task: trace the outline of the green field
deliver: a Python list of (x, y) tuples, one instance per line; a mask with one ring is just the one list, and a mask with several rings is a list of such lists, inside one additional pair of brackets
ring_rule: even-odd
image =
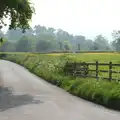
[[(97, 81), (96, 79), (89, 78), (75, 77), (77, 78), (70, 76), (65, 76), (63, 72), (63, 68), (67, 60), (68, 61), (76, 61), (81, 62), (79, 61), (92, 62), (98, 61), (101, 62), (105, 62), (107, 63), (111, 61), (114, 63), (120, 63), (119, 57), (120, 59), (120, 54), (114, 53), (90, 53), (70, 54), (42, 54), (22, 53), (20, 54), (16, 53), (12, 53), (12, 55), (10, 54), (7, 55), (6, 59), (12, 61), (21, 65), (25, 67), (31, 72), (35, 74), (40, 77), (44, 78), (46, 81), (58, 86), (75, 95), (84, 99), (90, 100), (91, 101), (111, 108), (120, 109), (120, 83), (117, 81), (111, 81), (111, 82), (104, 80), (101, 79)], [(108, 68), (104, 67), (100, 69), (106, 69)], [(103, 74), (101, 74), (101, 76), (106, 76)], [(120, 69), (118, 68), (113, 68), (116, 69)]]
[[(64, 54), (65, 55), (61, 54), (48, 54), (48, 55), (56, 57), (55, 56), (57, 57), (55, 58), (61, 58), (59, 57), (64, 56), (65, 60), (71, 61), (76, 62), (74, 61), (79, 62), (93, 62), (95, 63), (97, 61), (101, 63), (108, 63), (110, 62), (120, 64), (120, 54), (118, 53), (81, 53), (79, 54), (66, 54), (68, 55)], [(102, 80), (103, 77), (108, 77), (109, 75), (110, 74), (106, 73), (99, 72), (99, 76)], [(120, 77), (119, 73), (113, 73), (112, 76), (113, 78), (119, 80), (120, 78)], [(109, 70), (109, 66), (99, 66), (99, 70)], [(120, 72), (120, 67), (113, 67), (112, 69), (115, 71)], [(89, 68), (95, 70), (95, 66), (89, 66)], [(89, 74), (95, 75), (95, 72), (90, 72)]]
[(69, 54), (64, 54), (60, 53), (62, 54), (58, 54), (54, 53), (56, 54), (48, 54), (46, 55), (53, 56), (60, 56), (64, 55), (68, 58), (70, 58), (70, 60), (75, 61), (79, 61), (92, 62), (97, 61), (104, 62), (108, 62), (112, 61), (114, 63), (120, 63), (120, 54), (118, 53), (83, 53)]
[[(78, 61), (83, 62), (94, 62), (94, 64), (97, 60), (99, 63), (108, 63), (110, 62), (120, 64), (120, 54), (116, 53), (85, 53), (83, 54), (78, 54), (72, 55), (68, 55), (68, 59), (71, 59), (69, 60), (80, 62)], [(109, 75), (110, 74), (106, 73), (99, 72), (99, 77), (103, 78), (104, 77), (108, 77)], [(120, 76), (119, 73), (114, 73), (113, 72), (112, 77), (118, 80), (119, 78), (120, 80)], [(109, 66), (99, 66), (99, 69), (102, 70), (109, 70)], [(113, 67), (112, 69), (115, 71), (120, 72), (120, 67)], [(90, 69), (94, 69), (95, 71), (95, 66), (89, 66)], [(95, 72), (91, 72), (88, 74), (95, 74)]]
[[(26, 53), (25, 54), (30, 55), (35, 56), (40, 58), (38, 59), (45, 60), (47, 63), (47, 61), (51, 61), (52, 63), (56, 65), (56, 64), (60, 65), (64, 65), (66, 61), (79, 62), (94, 62), (99, 61), (101, 64), (101, 62), (104, 63), (108, 63), (110, 62), (115, 63), (119, 63), (120, 65), (120, 54), (118, 53), (110, 53), (106, 52), (108, 53), (79, 53), (73, 54), (69, 53), (65, 54), (67, 53), (60, 53), (44, 54), (38, 54), (40, 53), (34, 54), (30, 53)], [(99, 76), (102, 80), (103, 77), (108, 77), (108, 75), (110, 74), (106, 73), (99, 72)], [(119, 73), (114, 73), (113, 72), (112, 77), (118, 80), (120, 79), (120, 77)], [(107, 70), (110, 68), (107, 66), (99, 66), (99, 69), (102, 70)], [(120, 67), (113, 67), (113, 71), (114, 70), (118, 72), (120, 72)], [(89, 66), (90, 69), (95, 69), (95, 66)], [(89, 72), (89, 74), (95, 75), (95, 72)], [(24, 55), (24, 54), (24, 53), (13, 53), (16, 54), (20, 54)], [(13, 54), (11, 53), (6, 53), (9, 54)], [(56, 67), (60, 67), (62, 66), (58, 66)]]

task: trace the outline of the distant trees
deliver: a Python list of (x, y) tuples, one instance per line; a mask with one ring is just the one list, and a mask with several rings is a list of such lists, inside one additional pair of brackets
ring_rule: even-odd
[(108, 50), (109, 46), (109, 44), (106, 38), (101, 35), (100, 35), (96, 36), (96, 37), (93, 43), (93, 50), (104, 50), (102, 51)]
[(94, 41), (90, 39), (87, 39), (86, 42), (86, 49), (89, 50), (94, 50), (94, 45), (93, 47)]
[(69, 51), (71, 49), (71, 45), (69, 41), (64, 41), (64, 49), (65, 51)]
[(19, 28), (15, 29), (17, 30), (9, 30), (6, 32), (6, 36), (10, 41), (14, 42), (20, 40), (20, 38), (25, 34), (23, 34), (21, 29)]
[(80, 52), (80, 44), (78, 44), (78, 49)]
[(24, 36), (17, 42), (16, 47), (16, 51), (21, 52), (27, 52), (31, 51), (31, 46), (29, 38), (26, 36)]
[(36, 45), (36, 51), (39, 52), (47, 52), (51, 49), (52, 45), (50, 41), (46, 40), (39, 40), (37, 44)]
[(73, 47), (74, 45), (74, 50), (77, 50), (78, 46), (79, 43), (81, 46), (81, 48), (79, 49), (84, 50), (87, 48), (86, 40), (85, 36), (79, 35), (78, 36), (74, 36)]
[(67, 52), (68, 50), (69, 52), (70, 48), (67, 43), (66, 45), (65, 43), (64, 48)]
[(59, 46), (59, 50), (63, 50), (63, 43), (62, 42), (58, 42)]
[(112, 41), (112, 45), (115, 50), (119, 52), (120, 52), (120, 31), (113, 31), (112, 35), (114, 39), (114, 41)]
[(7, 41), (0, 47), (0, 51), (3, 52), (16, 52), (16, 44), (14, 43), (12, 43), (8, 41)]
[[(1, 30), (0, 35), (0, 36), (4, 36), (4, 38), (8, 40), (8, 41), (4, 47), (2, 48), (6, 51), (14, 51), (12, 50), (19, 52), (28, 52), (26, 51), (35, 52), (43, 52), (60, 51), (77, 51), (88, 50), (86, 51), (93, 50), (109, 50), (110, 48), (110, 44), (109, 44), (107, 39), (101, 35), (97, 35), (95, 39), (96, 40), (86, 39), (86, 37), (81, 35), (77, 35), (75, 36), (63, 30), (59, 29), (57, 30), (51, 27), (47, 28), (44, 26), (37, 25), (33, 28), (29, 28), (31, 29), (26, 30), (26, 33), (22, 33), (22, 29), (18, 28), (15, 30), (9, 30), (4, 34)], [(8, 46), (10, 46), (9, 48), (8, 50)]]

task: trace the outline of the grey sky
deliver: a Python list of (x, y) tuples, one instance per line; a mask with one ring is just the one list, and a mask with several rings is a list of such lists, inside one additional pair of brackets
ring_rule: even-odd
[[(120, 6), (120, 0), (31, 0), (35, 7), (36, 11), (36, 15), (33, 16), (32, 23), (31, 25), (33, 26), (37, 24), (43, 25), (47, 27), (53, 27), (57, 29), (61, 28), (62, 29), (71, 33), (75, 35), (83, 35), (87, 37), (92, 39), (95, 38), (96, 35), (101, 34), (105, 36), (110, 42), (112, 39), (112, 38), (111, 34), (113, 30), (120, 30), (120, 9), (119, 4)], [(2, 29), (5, 30), (6, 30), (6, 28)]]
[(84, 35), (89, 38), (93, 38), (98, 34), (102, 34), (107, 37), (111, 40), (111, 32), (114, 30), (118, 30), (120, 27), (120, 14), (119, 16), (120, 9), (119, 4), (120, 6), (120, 0), (32, 0), (32, 1), (35, 5), (36, 10), (36, 14), (33, 18), (32, 25), (38, 24), (53, 27), (58, 29), (59, 28), (60, 28), (74, 34), (80, 34)]

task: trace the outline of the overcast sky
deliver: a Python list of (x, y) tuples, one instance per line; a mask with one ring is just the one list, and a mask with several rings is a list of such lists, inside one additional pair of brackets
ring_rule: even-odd
[[(101, 34), (106, 37), (110, 42), (112, 39), (112, 38), (111, 34), (113, 30), (120, 30), (120, 0), (31, 0), (34, 5), (36, 11), (36, 15), (33, 16), (32, 22), (32, 26), (39, 24), (48, 27), (53, 27), (57, 29), (62, 29), (71, 33), (75, 35), (83, 35), (87, 38), (94, 39), (96, 35)], [(5, 27), (4, 26), (3, 31), (5, 31), (8, 29)]]
[(93, 38), (98, 34), (102, 34), (110, 39), (111, 39), (111, 33), (113, 30), (117, 30), (120, 29), (120, 0), (31, 0), (34, 2), (36, 11), (36, 15), (33, 18), (32, 24), (34, 25), (37, 24), (43, 25), (48, 27), (60, 28), (69, 32), (69, 33), (85, 35), (88, 38)]

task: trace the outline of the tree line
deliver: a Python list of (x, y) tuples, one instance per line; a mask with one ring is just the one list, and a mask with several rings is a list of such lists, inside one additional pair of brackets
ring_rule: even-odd
[[(118, 50), (120, 42), (117, 41), (120, 41), (115, 39), (113, 42), (109, 43), (107, 39), (103, 36), (101, 35), (97, 35), (94, 40), (90, 39), (87, 39), (85, 36), (81, 35), (73, 35), (61, 29), (59, 29), (57, 30), (51, 27), (48, 28), (44, 26), (37, 25), (33, 27), (35, 28), (31, 28), (25, 31), (27, 32), (23, 33), (22, 30), (23, 29), (18, 28), (15, 30), (7, 30), (6, 34), (1, 31), (0, 32), (0, 37), (4, 38), (4, 41), (1, 47), (0, 46), (0, 51), (11, 52), (43, 52), (62, 51), (73, 51), (71, 52), (80, 51), (105, 51)], [(117, 33), (118, 32), (114, 32), (114, 34), (113, 36), (117, 36), (115, 33)]]

